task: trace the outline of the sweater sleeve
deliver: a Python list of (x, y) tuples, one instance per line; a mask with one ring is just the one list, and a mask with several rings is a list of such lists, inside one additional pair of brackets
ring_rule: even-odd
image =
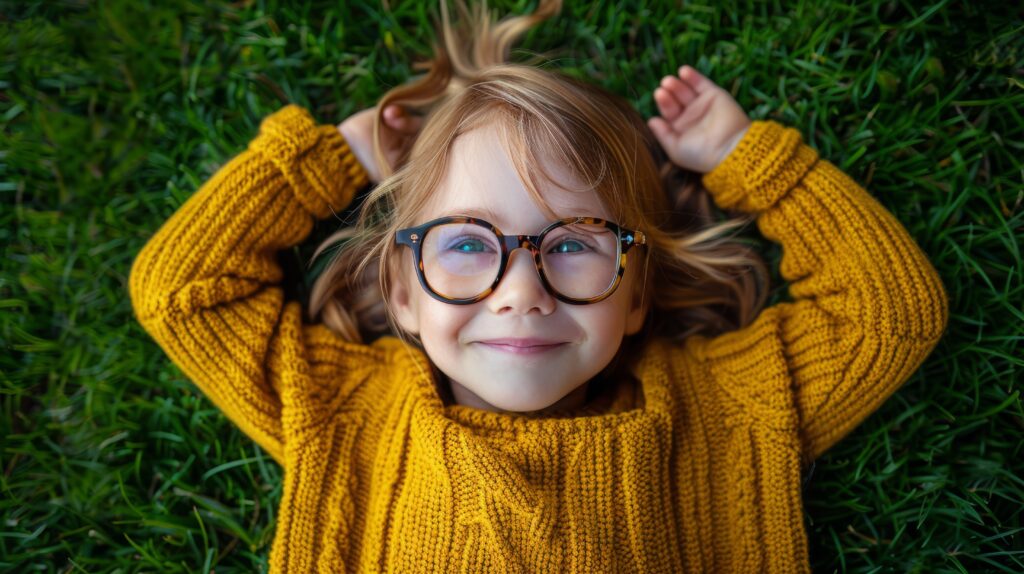
[(281, 284), (283, 273), (275, 258), (278, 251), (300, 243), (312, 230), (314, 220), (346, 207), (359, 187), (367, 183), (367, 175), (334, 125), (317, 126), (306, 110), (290, 105), (266, 118), (249, 146), (212, 176), (151, 238), (134, 261), (129, 280), (130, 297), (138, 320), (187, 376), (245, 433), (283, 464), (284, 437), (282, 432), (280, 379), (277, 366), (301, 360), (301, 314), (296, 303), (289, 315)]
[[(751, 403), (765, 403), (759, 413), (784, 418), (793, 413), (805, 461), (814, 460), (844, 436), (882, 404), (919, 367), (941, 337), (948, 319), (948, 300), (939, 276), (918, 246), (895, 217), (850, 178), (803, 143), (798, 132), (773, 122), (755, 121), (733, 153), (703, 179), (720, 207), (754, 213), (763, 236), (783, 246), (780, 274), (788, 283), (793, 301), (766, 308), (751, 325), (708, 341), (707, 357), (724, 364), (734, 383), (750, 386)], [(775, 378), (766, 385), (760, 381)]]

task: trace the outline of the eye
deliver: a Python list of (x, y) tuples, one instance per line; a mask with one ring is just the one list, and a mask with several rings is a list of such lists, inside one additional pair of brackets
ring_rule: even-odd
[(455, 251), (463, 253), (485, 253), (491, 251), (490, 247), (483, 241), (477, 238), (471, 237), (466, 237), (455, 240), (450, 248)]
[(585, 250), (587, 247), (577, 240), (569, 239), (565, 239), (560, 242), (551, 249), (550, 252), (559, 254), (580, 252)]

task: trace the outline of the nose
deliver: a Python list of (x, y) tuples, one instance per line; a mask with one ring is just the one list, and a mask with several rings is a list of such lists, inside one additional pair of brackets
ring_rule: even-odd
[(502, 278), (496, 289), (485, 301), (492, 312), (499, 314), (508, 313), (525, 315), (535, 311), (545, 316), (553, 312), (557, 301), (545, 288), (540, 278), (532, 255), (528, 250), (517, 248), (510, 253), (508, 265)]

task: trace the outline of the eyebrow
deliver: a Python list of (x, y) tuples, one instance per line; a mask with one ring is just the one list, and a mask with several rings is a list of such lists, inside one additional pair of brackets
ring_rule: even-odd
[(498, 225), (500, 218), (492, 211), (488, 209), (468, 208), (458, 208), (450, 211), (449, 215), (457, 215), (476, 218), (483, 219), (494, 225)]
[[(450, 210), (439, 216), (447, 216), (452, 215), (469, 217), (482, 219), (502, 230), (504, 234), (508, 232), (500, 217), (491, 210), (484, 208), (476, 208), (468, 207), (466, 208), (458, 208)], [(599, 215), (593, 215), (593, 217), (604, 218)]]

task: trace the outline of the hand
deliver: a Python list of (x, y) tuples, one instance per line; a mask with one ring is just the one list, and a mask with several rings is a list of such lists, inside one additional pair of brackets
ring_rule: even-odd
[[(338, 125), (339, 130), (359, 162), (364, 167), (371, 182), (375, 184), (381, 180), (381, 170), (374, 159), (373, 144), (373, 123), (378, 111), (376, 106), (355, 113)], [(399, 105), (391, 104), (384, 109), (381, 136), (384, 155), (389, 167), (393, 169), (402, 152), (411, 144), (422, 125), (422, 118), (410, 114)]]
[(702, 173), (710, 172), (725, 159), (744, 135), (751, 122), (743, 110), (729, 93), (688, 65), (679, 68), (678, 77), (666, 76), (653, 94), (661, 116), (648, 119), (648, 125), (671, 160), (680, 167)]

